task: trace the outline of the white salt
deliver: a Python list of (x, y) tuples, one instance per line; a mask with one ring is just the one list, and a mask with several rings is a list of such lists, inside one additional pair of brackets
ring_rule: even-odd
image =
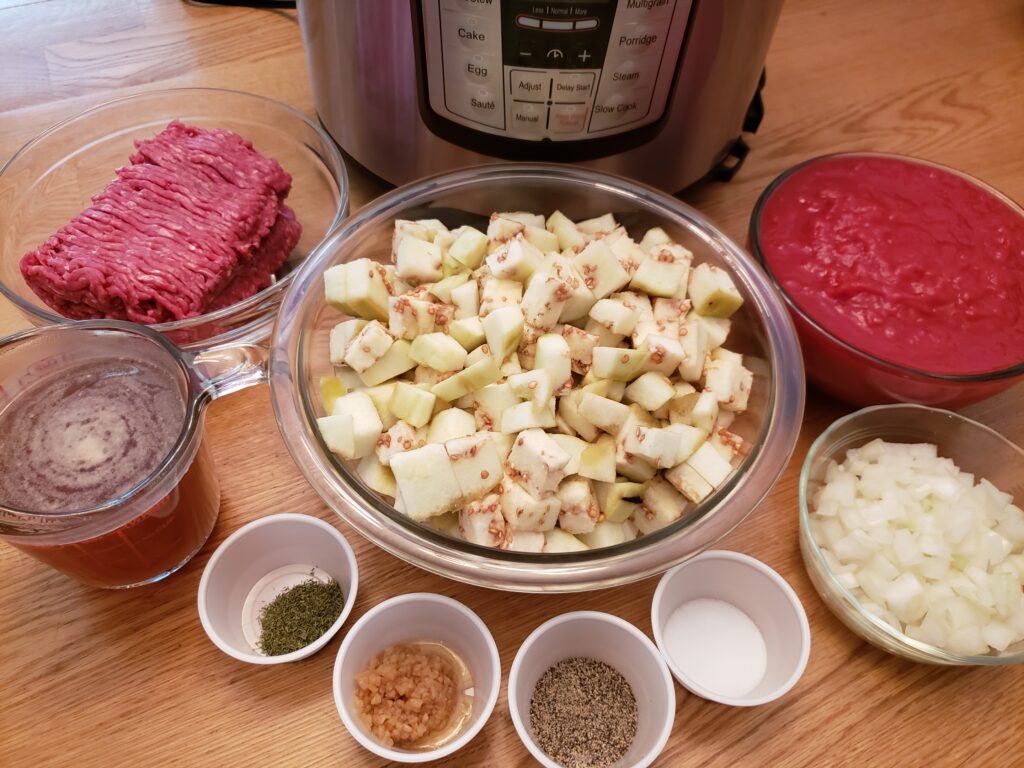
[(700, 598), (685, 603), (672, 613), (665, 625), (664, 637), (668, 654), (679, 670), (695, 683), (711, 692), (724, 697), (736, 698), (744, 696), (756, 688), (764, 676), (767, 664), (767, 654), (763, 637), (758, 627), (745, 613), (729, 603), (720, 600)]

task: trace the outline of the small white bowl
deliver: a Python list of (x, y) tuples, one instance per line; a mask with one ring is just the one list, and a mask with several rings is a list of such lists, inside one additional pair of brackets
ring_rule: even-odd
[[(790, 586), (779, 574), (759, 560), (737, 552), (715, 550), (706, 552), (670, 570), (661, 579), (652, 600), (651, 622), (657, 644), (677, 681), (689, 691), (703, 698), (732, 706), (755, 706), (775, 700), (790, 690), (802, 676), (809, 658), (810, 632), (808, 621), (800, 600)], [(664, 635), (667, 620), (684, 603), (700, 598), (715, 599), (728, 603), (742, 611), (756, 624), (764, 640), (767, 657), (766, 671), (760, 683), (746, 695), (739, 697), (722, 695), (699, 684), (681, 670), (669, 654)]]
[[(279, 664), (306, 658), (324, 647), (343, 625), (355, 605), (358, 580), (358, 570), (354, 552), (342, 534), (329, 523), (307, 515), (289, 513), (268, 516), (243, 526), (228, 537), (216, 550), (205, 567), (198, 589), (198, 608), (203, 628), (216, 646), (233, 658), (253, 664)], [(322, 636), (305, 647), (287, 654), (268, 656), (256, 650), (261, 609), (285, 589), (310, 579), (311, 575), (323, 582), (333, 578), (340, 586), (344, 596), (344, 606), (338, 618)]]
[[(338, 712), (347, 730), (364, 748), (385, 759), (401, 763), (422, 763), (450, 755), (469, 743), (483, 727), (494, 709), (500, 688), (501, 664), (497, 646), (488, 628), (474, 612), (459, 602), (445, 596), (428, 593), (410, 593), (386, 600), (363, 615), (348, 632), (339, 650), (333, 673), (333, 691)], [(445, 645), (465, 662), (472, 678), (473, 706), (469, 720), (460, 734), (451, 741), (433, 750), (409, 751), (384, 746), (364, 726), (355, 708), (355, 675), (364, 670), (373, 657), (392, 645), (411, 641), (433, 641)]]
[(532, 756), (546, 768), (561, 768), (536, 743), (530, 725), (530, 703), (538, 680), (550, 667), (562, 660), (575, 657), (587, 657), (604, 662), (619, 671), (631, 686), (638, 708), (638, 729), (634, 741), (618, 765), (640, 768), (650, 765), (664, 749), (670, 735), (675, 715), (675, 689), (664, 659), (649, 638), (633, 625), (611, 614), (591, 611), (581, 611), (560, 615), (541, 625), (523, 642), (512, 664), (508, 684), (508, 705), (515, 729)]

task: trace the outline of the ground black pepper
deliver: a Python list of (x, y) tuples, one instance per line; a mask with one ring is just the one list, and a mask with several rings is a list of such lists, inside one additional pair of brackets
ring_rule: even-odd
[(344, 606), (344, 597), (340, 585), (335, 581), (323, 582), (311, 578), (281, 592), (274, 600), (263, 607), (260, 613), (260, 627), (259, 650), (266, 655), (274, 656), (296, 651), (312, 643), (324, 634), (338, 618)]
[(622, 674), (608, 664), (590, 658), (574, 657), (559, 662), (544, 672), (536, 684), (530, 704), (531, 728), (538, 745), (553, 759), (566, 768), (602, 768), (612, 765), (627, 752), (636, 735), (638, 722), (637, 704), (632, 689)]

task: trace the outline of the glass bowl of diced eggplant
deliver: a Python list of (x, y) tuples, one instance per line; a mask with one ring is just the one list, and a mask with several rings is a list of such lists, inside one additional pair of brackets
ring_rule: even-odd
[(295, 461), (316, 491), (344, 520), (382, 549), (430, 571), (479, 586), (518, 591), (574, 591), (619, 585), (658, 573), (708, 548), (740, 523), (762, 501), (785, 467), (797, 440), (804, 404), (804, 377), (799, 347), (784, 305), (755, 261), (696, 210), (670, 196), (628, 180), (575, 167), (517, 163), (457, 171), (399, 187), (350, 217), (301, 267), (281, 305), (271, 356), (272, 399), (279, 425)]

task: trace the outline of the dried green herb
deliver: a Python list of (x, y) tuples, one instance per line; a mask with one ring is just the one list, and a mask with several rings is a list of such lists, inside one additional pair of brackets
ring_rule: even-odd
[(344, 597), (340, 585), (334, 580), (325, 583), (312, 578), (281, 592), (274, 600), (263, 607), (260, 613), (260, 627), (259, 650), (269, 656), (273, 656), (289, 653), (305, 647), (323, 635), (338, 618), (344, 605)]

